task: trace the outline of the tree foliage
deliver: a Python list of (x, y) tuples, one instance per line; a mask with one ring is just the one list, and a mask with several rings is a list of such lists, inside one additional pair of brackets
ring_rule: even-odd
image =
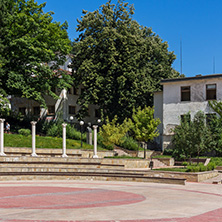
[(154, 113), (154, 109), (150, 107), (146, 107), (142, 110), (140, 106), (138, 109), (134, 109), (132, 117), (132, 120), (126, 117), (122, 124), (118, 123), (118, 120), (116, 115), (110, 122), (108, 117), (107, 116), (106, 122), (102, 127), (100, 134), (103, 138), (104, 144), (107, 145), (119, 145), (123, 144), (125, 139), (127, 138), (123, 138), (128, 134), (133, 135), (134, 138), (139, 142), (147, 142), (148, 140), (152, 140), (159, 135), (158, 130), (157, 132), (157, 127), (160, 123), (160, 119), (154, 119), (153, 115)]
[(212, 139), (212, 134), (210, 128), (208, 124), (206, 124), (206, 118), (204, 114), (200, 111), (195, 114), (193, 121), (183, 120), (179, 126), (175, 128), (174, 133), (175, 133), (173, 137), (174, 155), (176, 158), (187, 159), (189, 158), (198, 156), (198, 157), (202, 154), (206, 153), (213, 146), (214, 142)]
[[(3, 95), (15, 95), (32, 99), (44, 104), (43, 94), (48, 94), (55, 97), (56, 96), (52, 89), (56, 86), (59, 88), (68, 87), (71, 82), (71, 77), (62, 71), (56, 73), (53, 71), (59, 68), (57, 67), (65, 62), (65, 56), (71, 51), (71, 44), (67, 34), (67, 23), (61, 24), (58, 22), (53, 22), (52, 12), (44, 13), (43, 9), (46, 3), (38, 5), (34, 0), (1, 0), (0, 3), (0, 93)], [(47, 65), (52, 61), (51, 66)]]
[(154, 116), (154, 108), (148, 107), (143, 108), (145, 109), (141, 109), (141, 107), (140, 107), (137, 109), (134, 108), (132, 117), (134, 125), (132, 129), (134, 133), (135, 137), (136, 140), (140, 142), (147, 142), (148, 140), (152, 140), (159, 135), (159, 132), (157, 130), (157, 126), (161, 123), (158, 117), (156, 120), (153, 116)]
[(75, 55), (73, 62), (76, 72), (74, 77), (76, 86), (81, 84), (84, 88), (84, 92), (79, 99), (82, 114), (86, 113), (89, 104), (95, 104), (99, 105), (103, 113), (111, 119), (117, 114), (120, 121), (127, 117), (131, 117), (133, 108), (152, 104), (152, 92), (161, 88), (159, 84), (161, 79), (176, 77), (179, 75), (171, 66), (176, 57), (173, 53), (168, 51), (168, 44), (165, 42), (149, 28), (140, 25), (131, 17), (134, 13), (134, 8), (123, 0), (118, 0), (116, 5), (109, 0), (106, 4), (102, 5), (97, 11), (90, 12), (83, 10), (83, 15), (78, 22), (77, 30), (80, 34), (74, 43), (73, 51)]
[(132, 127), (132, 121), (129, 119), (125, 119), (122, 124), (119, 124), (117, 121), (117, 116), (115, 116), (112, 120), (111, 122), (107, 116), (106, 123), (107, 124), (103, 124), (100, 134), (103, 138), (103, 143), (106, 145), (120, 145), (121, 143), (121, 141), (126, 134)]
[(220, 116), (221, 119), (222, 117), (222, 102), (221, 101), (211, 100), (213, 101), (208, 101), (209, 106)]

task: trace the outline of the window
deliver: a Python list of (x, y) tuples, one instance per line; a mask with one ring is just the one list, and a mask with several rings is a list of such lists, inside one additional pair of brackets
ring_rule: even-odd
[(40, 107), (38, 105), (37, 107), (33, 107), (33, 115), (35, 116), (39, 116), (40, 114)]
[(69, 106), (69, 114), (75, 114), (75, 106)]
[(101, 111), (99, 109), (95, 109), (95, 117), (97, 118), (101, 118)]
[(19, 109), (19, 113), (21, 113), (21, 115), (26, 115), (26, 108), (24, 107), (20, 107)]
[(48, 106), (48, 115), (54, 115), (55, 113), (55, 105), (50, 105), (52, 106)]
[(183, 114), (185, 115), (181, 115), (181, 123), (185, 123), (186, 122), (190, 123), (191, 122), (191, 118), (190, 114)]
[(206, 114), (206, 124), (208, 125), (216, 118), (216, 114), (214, 113), (209, 113), (211, 114)]
[(216, 84), (209, 84), (207, 85), (206, 86), (206, 100), (216, 100)]
[(73, 93), (74, 95), (78, 95), (78, 92), (77, 88), (73, 87)]
[(84, 88), (81, 88), (81, 94), (84, 94), (85, 90)]
[(190, 101), (190, 86), (184, 86), (182, 87), (181, 88), (181, 101)]

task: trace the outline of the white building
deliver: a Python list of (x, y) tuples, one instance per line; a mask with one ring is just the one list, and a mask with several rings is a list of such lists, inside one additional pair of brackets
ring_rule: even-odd
[(216, 74), (212, 75), (208, 75), (204, 76), (198, 75), (194, 77), (181, 78), (173, 79), (162, 80), (161, 83), (163, 87), (163, 91), (154, 93), (154, 105), (155, 109), (154, 118), (160, 118), (161, 123), (158, 127), (160, 134), (156, 141), (160, 146), (163, 150), (171, 146), (171, 140), (175, 126), (179, 125), (182, 118), (189, 113), (189, 118), (193, 119), (194, 115), (199, 111), (203, 111), (207, 115), (211, 116), (214, 112), (210, 107), (208, 103), (209, 100), (222, 100), (222, 74)]

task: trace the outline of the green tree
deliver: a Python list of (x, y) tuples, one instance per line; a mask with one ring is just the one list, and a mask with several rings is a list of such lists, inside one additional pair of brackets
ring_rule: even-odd
[(44, 94), (48, 94), (56, 98), (56, 94), (52, 91), (55, 86), (59, 88), (70, 87), (71, 81), (71, 77), (62, 71), (54, 72), (58, 67), (59, 65), (63, 64), (66, 58), (64, 57), (71, 51), (71, 44), (67, 34), (67, 23), (61, 24), (58, 22), (53, 22), (52, 12), (44, 13), (43, 9), (46, 3), (38, 5), (34, 0), (1, 0), (0, 3), (0, 93), (3, 95), (14, 95), (36, 100), (42, 104), (46, 104), (43, 97)]
[(222, 117), (222, 102), (221, 101), (211, 100), (213, 101), (209, 101), (208, 103), (211, 108), (220, 116), (221, 119)]
[(149, 28), (141, 26), (132, 18), (134, 11), (133, 6), (126, 3), (122, 0), (118, 0), (116, 5), (109, 0), (106, 4), (102, 5), (99, 9), (93, 12), (83, 11), (83, 15), (78, 22), (77, 30), (80, 34), (74, 43), (73, 51), (75, 55), (73, 62), (73, 66), (76, 70), (74, 81), (77, 86), (81, 84), (84, 88), (84, 92), (81, 95), (78, 102), (81, 106), (80, 115), (86, 113), (89, 104), (95, 104), (99, 105), (103, 113), (111, 119), (117, 114), (119, 120), (123, 120), (127, 117), (131, 117), (133, 108), (142, 105), (152, 105), (152, 92), (160, 89), (159, 81), (166, 78), (178, 77), (180, 75), (171, 67), (176, 57), (173, 53), (168, 51), (168, 44), (165, 42)]
[[(156, 120), (154, 117), (154, 108), (148, 107), (143, 108), (145, 109), (141, 109), (141, 107), (140, 107), (137, 109), (134, 108), (132, 117), (133, 121), (133, 125), (134, 124), (132, 129), (134, 133), (135, 139), (139, 142), (147, 142), (150, 140), (152, 140), (159, 135), (159, 133), (157, 129), (157, 126), (161, 123), (159, 119), (157, 118)], [(146, 154), (145, 149), (144, 147), (144, 158), (146, 158)]]
[(126, 134), (132, 127), (132, 121), (129, 119), (125, 119), (122, 124), (119, 124), (117, 121), (117, 116), (116, 116), (111, 120), (113, 121), (109, 121), (109, 119), (107, 116), (106, 122), (102, 127), (100, 133), (101, 137), (102, 135), (104, 145), (108, 146), (111, 145), (120, 145), (121, 143), (121, 141)]
[(207, 124), (206, 123), (206, 118), (202, 111), (200, 111), (195, 114), (193, 121), (181, 121), (181, 124), (177, 127), (175, 128), (174, 133), (173, 140), (172, 140), (174, 148), (174, 153), (173, 155), (177, 158), (181, 158), (185, 159), (197, 156), (198, 157), (208, 151), (213, 146), (214, 142), (212, 138), (212, 136), (209, 125)]

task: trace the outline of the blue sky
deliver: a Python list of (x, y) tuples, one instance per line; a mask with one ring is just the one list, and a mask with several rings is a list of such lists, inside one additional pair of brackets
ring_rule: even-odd
[[(163, 40), (168, 42), (170, 51), (174, 51), (177, 57), (177, 58), (173, 65), (176, 70), (180, 72), (181, 68), (180, 63), (180, 42), (182, 38), (182, 72), (187, 76), (194, 76), (198, 74), (206, 75), (207, 74), (218, 73), (222, 73), (222, 18), (222, 0), (125, 0), (135, 6), (135, 13), (133, 17), (140, 25), (151, 27), (154, 32), (160, 36)], [(47, 4), (44, 10), (45, 12), (52, 11), (55, 13), (53, 17), (55, 21), (59, 21), (61, 22), (68, 21), (69, 27), (68, 31), (70, 39), (72, 40), (78, 36), (75, 30), (77, 26), (77, 18), (80, 19), (82, 15), (82, 9), (93, 11), (99, 8), (100, 5), (105, 4), (108, 0), (37, 0), (38, 3), (46, 2)], [(113, 0), (114, 4), (117, 0)]]

